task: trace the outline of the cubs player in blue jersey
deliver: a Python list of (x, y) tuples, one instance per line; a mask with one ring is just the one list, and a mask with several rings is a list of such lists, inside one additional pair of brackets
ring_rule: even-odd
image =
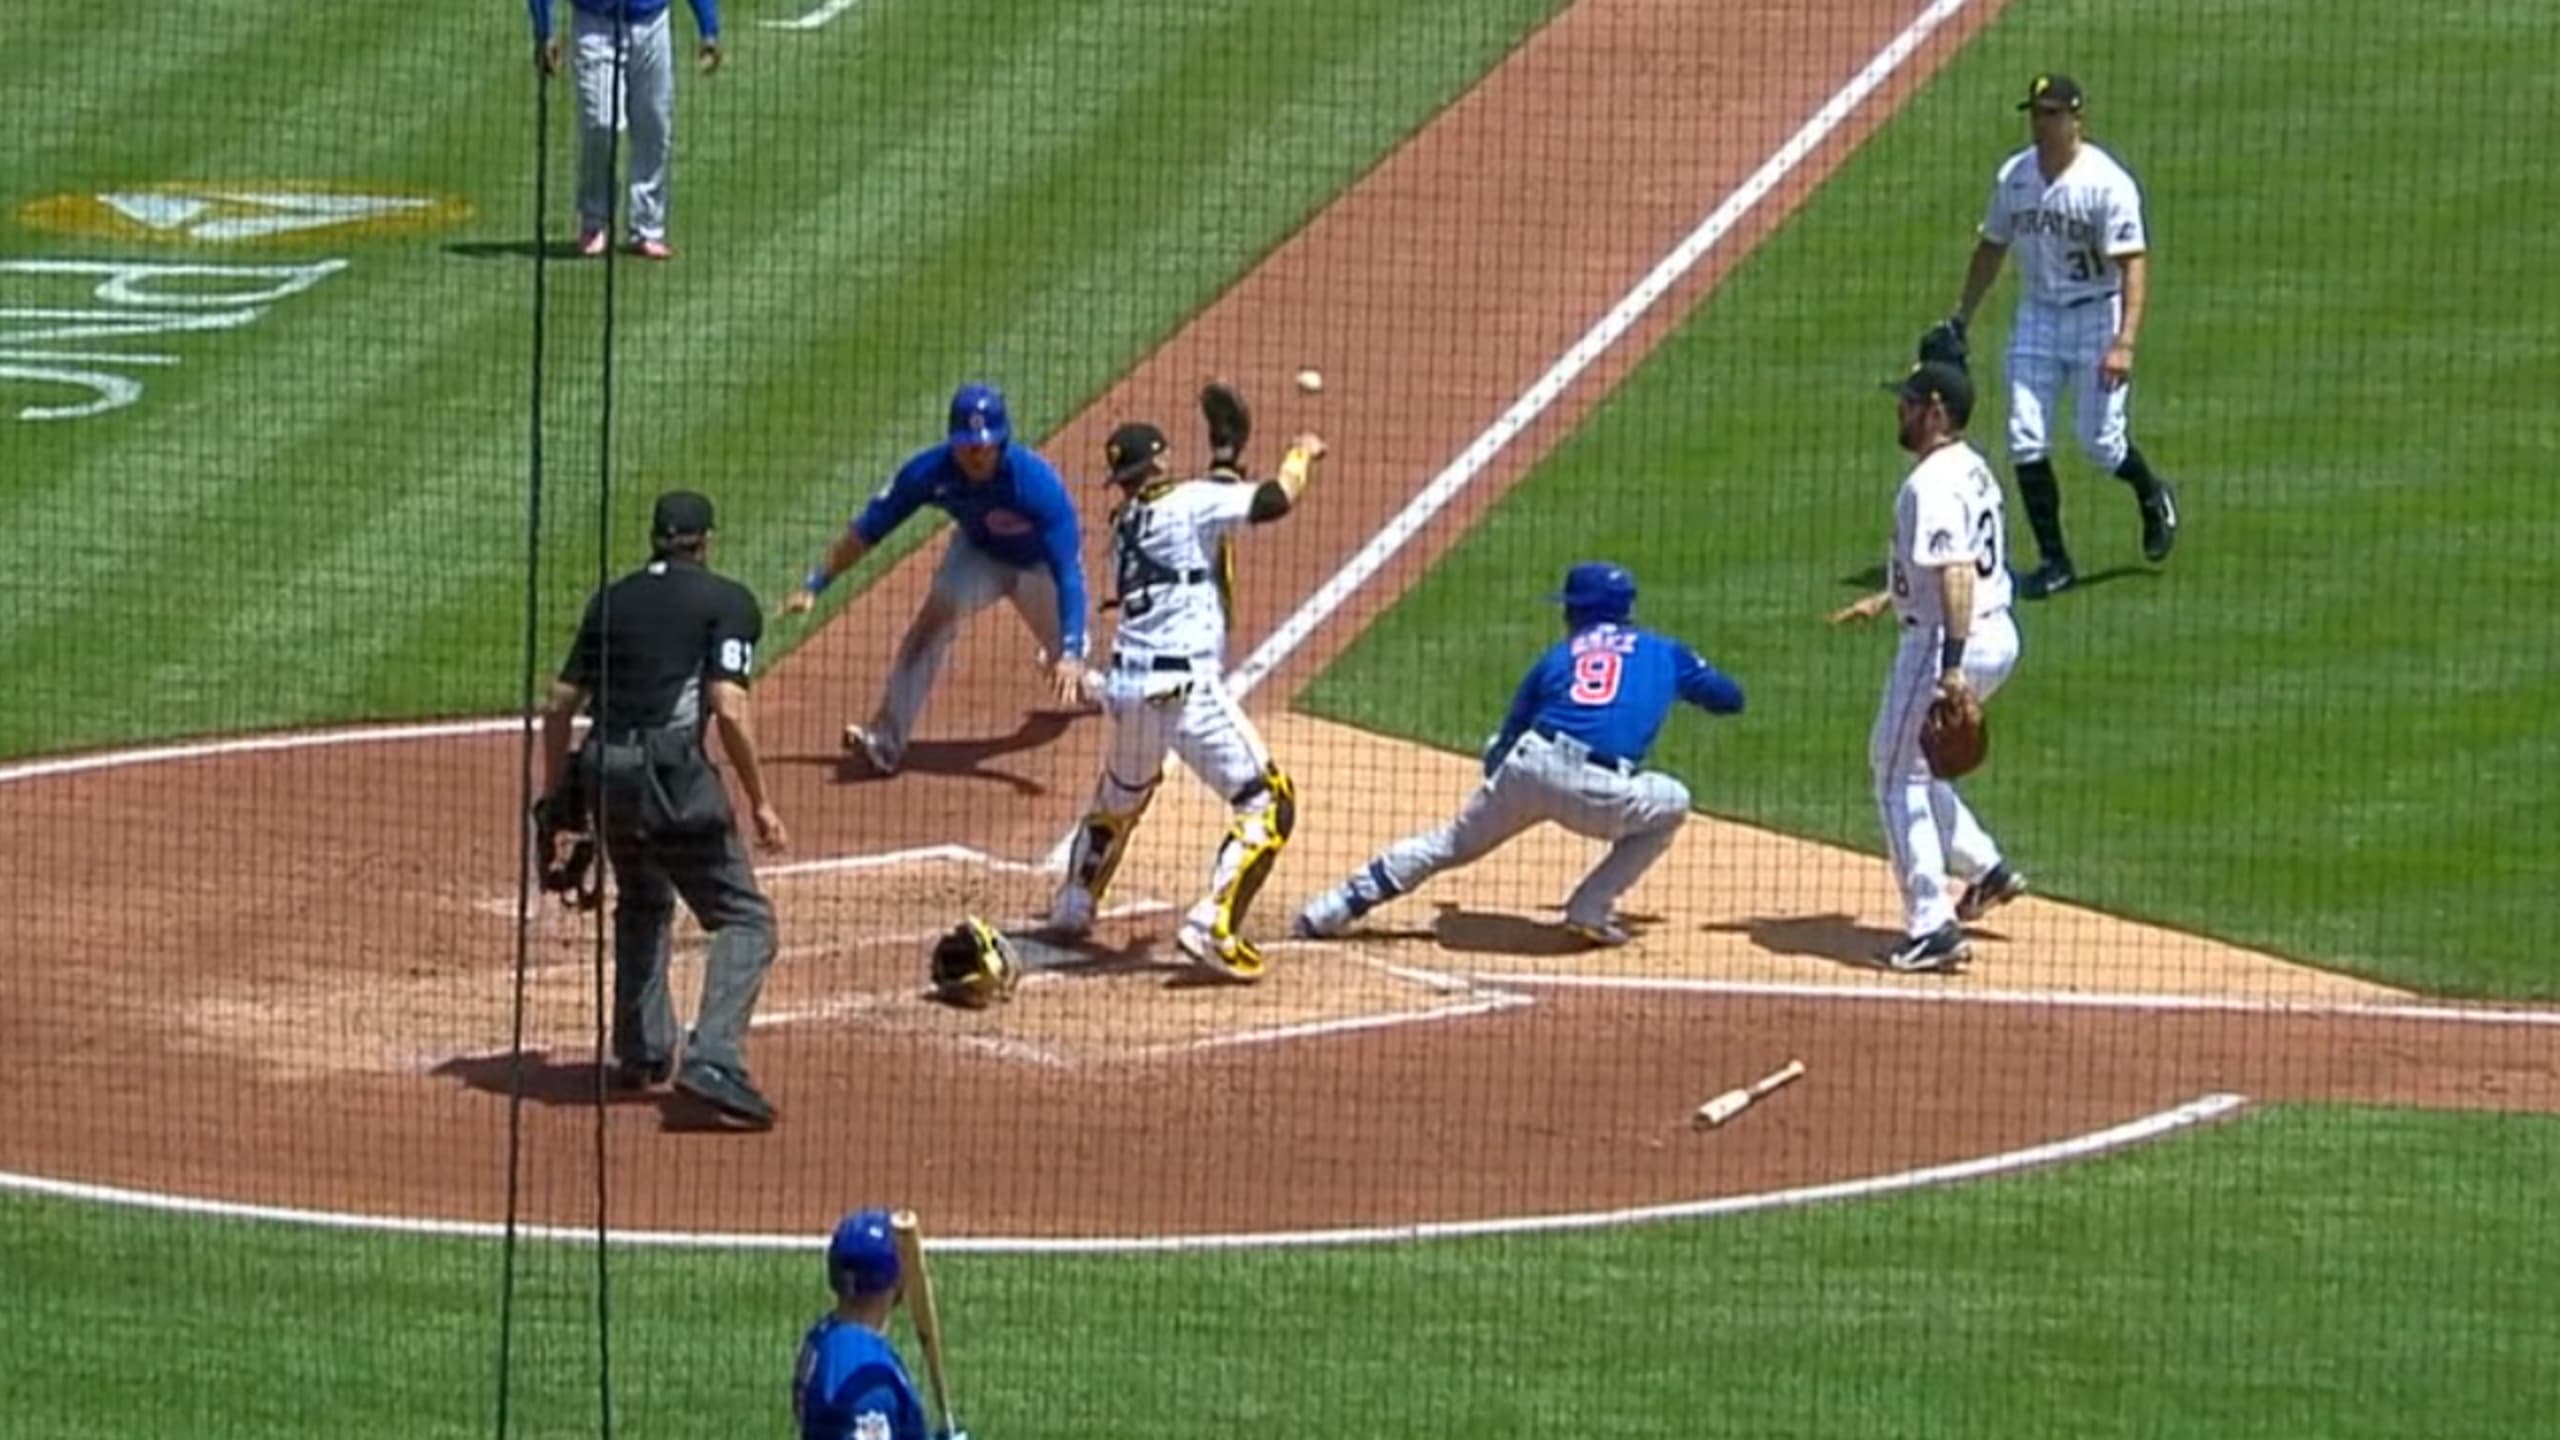
[[(827, 1257), (828, 1280), (836, 1305), (812, 1325), (801, 1342), (795, 1367), (793, 1413), (801, 1440), (937, 1440), (927, 1427), (924, 1406), (906, 1369), (885, 1335), (888, 1317), (900, 1299), (903, 1276), (887, 1210), (873, 1207), (845, 1216), (831, 1236)], [(946, 1432), (941, 1440), (965, 1440), (965, 1432)]]
[(959, 387), (950, 402), (947, 440), (914, 454), (876, 494), (780, 607), (783, 614), (805, 613), (834, 579), (928, 504), (949, 514), (956, 528), (926, 597), (896, 653), (882, 698), (869, 722), (845, 726), (843, 748), (864, 758), (883, 776), (899, 769), (935, 679), (963, 622), (1000, 599), (1009, 599), (1035, 638), (1056, 704), (1081, 704), (1087, 605), (1078, 512), (1054, 467), (1034, 449), (1013, 443), (1005, 398), (994, 386), (972, 383)]
[(1610, 847), (1565, 903), (1565, 924), (1571, 932), (1593, 945), (1616, 946), (1631, 939), (1614, 905), (1668, 849), (1690, 810), (1690, 792), (1679, 780), (1643, 766), (1673, 704), (1684, 701), (1718, 715), (1741, 713), (1743, 689), (1684, 644), (1632, 624), (1637, 588), (1633, 575), (1618, 565), (1595, 561), (1573, 566), (1554, 602), (1562, 604), (1567, 637), (1540, 657), (1520, 683), (1507, 716), (1483, 754), (1484, 781), (1451, 821), (1393, 844), (1303, 909), (1295, 930), (1302, 937), (1332, 936), (1379, 905), (1410, 892), (1441, 870), (1474, 862), (1538, 822), (1551, 822)]
[[(630, 139), (629, 223), (634, 252), (654, 261), (672, 259), (667, 220), (674, 95), (668, 0), (569, 0), (579, 112), (577, 187), (581, 255), (600, 256), (609, 242), (615, 177), (611, 170), (615, 135), (627, 123)], [(529, 0), (537, 66), (546, 77), (557, 73), (564, 61), (564, 44), (554, 29), (555, 0)], [(697, 66), (706, 77), (720, 69), (723, 58), (717, 0), (689, 0), (700, 38)]]

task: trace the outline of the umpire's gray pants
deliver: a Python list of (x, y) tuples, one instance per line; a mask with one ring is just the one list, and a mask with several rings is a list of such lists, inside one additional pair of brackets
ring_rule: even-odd
[(1689, 812), (1691, 795), (1683, 783), (1653, 770), (1629, 772), (1591, 764), (1584, 746), (1531, 733), (1521, 737), (1501, 765), (1447, 823), (1393, 844), (1351, 878), (1346, 888), (1363, 909), (1408, 892), (1444, 869), (1473, 862), (1539, 822), (1553, 822), (1580, 835), (1608, 842), (1608, 850), (1566, 900), (1566, 922), (1598, 928), (1611, 920), (1616, 902), (1667, 852)]
[(617, 38), (625, 32), (620, 20), (572, 9), (572, 35), (580, 105), (577, 191), (582, 234), (605, 229), (612, 217), (614, 134), (628, 120), (629, 232), (636, 240), (665, 238), (673, 101), (670, 10), (630, 24), (620, 66), (623, 105), (615, 105)]
[(667, 981), (674, 904), (679, 897), (710, 937), (709, 956), (687, 1056), (743, 1072), (746, 1031), (777, 944), (774, 911), (757, 886), (748, 857), (733, 826), (710, 832), (648, 839), (609, 837), (606, 844), (618, 894), (615, 916), (615, 997), (612, 1044), (616, 1059), (644, 1063), (673, 1057), (678, 1033)]

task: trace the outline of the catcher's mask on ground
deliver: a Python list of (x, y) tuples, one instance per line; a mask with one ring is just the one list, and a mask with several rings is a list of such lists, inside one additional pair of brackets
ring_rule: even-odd
[(930, 980), (935, 998), (962, 1008), (984, 1008), (1010, 998), (1022, 975), (1021, 962), (1009, 940), (977, 916), (970, 916), (936, 941), (930, 955)]

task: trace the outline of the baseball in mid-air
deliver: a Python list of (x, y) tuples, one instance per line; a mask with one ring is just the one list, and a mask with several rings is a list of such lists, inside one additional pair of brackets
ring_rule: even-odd
[(1309, 394), (1320, 393), (1325, 383), (1322, 375), (1317, 369), (1309, 368), (1298, 371), (1295, 377), (1295, 383), (1301, 392)]

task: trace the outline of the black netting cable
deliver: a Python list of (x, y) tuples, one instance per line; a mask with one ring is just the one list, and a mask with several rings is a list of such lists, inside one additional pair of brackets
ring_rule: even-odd
[(547, 308), (544, 223), (549, 207), (549, 103), (552, 75), (538, 68), (535, 96), (530, 379), (528, 397), (528, 457), (523, 639), (520, 660), (520, 709), (524, 719), (520, 746), (519, 855), (512, 999), (504, 1225), (502, 1244), (494, 1430), (498, 1440), (506, 1440), (511, 1428), (513, 1320), (520, 1199), (526, 1025), (535, 856), (529, 819), (534, 792), (539, 723), (536, 684), (542, 650), (540, 590), (543, 484), (543, 416)]
[[(600, 347), (595, 574), (596, 593), (609, 596), (613, 507), (612, 447), (615, 391), (616, 259), (624, 205), (624, 189), (619, 183), (621, 122), (629, 99), (625, 88), (631, 31), (629, 0), (622, 0), (616, 16), (612, 70), (608, 91), (611, 119), (604, 160), (607, 188)], [(599, 1437), (610, 1440), (613, 1434), (610, 1287), (607, 1058), (610, 1048), (608, 970), (611, 959), (605, 909), (596, 910), (592, 947), (594, 1050), (598, 1062), (593, 1068), (593, 1163), (595, 1182), (595, 1311), (597, 1335)], [(611, 683), (611, 646), (599, 645), (597, 663), (597, 715), (600, 720)], [(607, 833), (603, 797), (597, 796), (597, 834)], [(609, 603), (599, 611), (599, 624), (609, 633)]]

